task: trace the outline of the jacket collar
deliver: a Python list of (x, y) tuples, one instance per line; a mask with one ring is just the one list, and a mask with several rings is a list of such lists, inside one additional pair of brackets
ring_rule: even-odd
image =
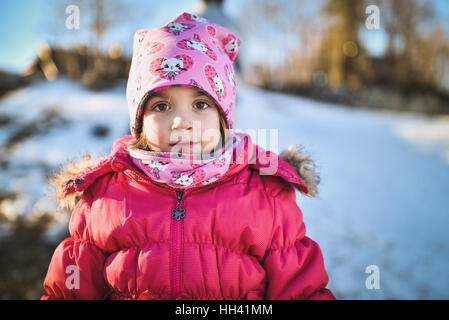
[[(253, 144), (249, 135), (241, 133), (240, 134), (246, 137), (244, 147), (233, 155), (235, 160), (231, 165), (228, 171), (217, 183), (222, 180), (227, 179), (248, 167), (259, 171), (260, 174), (277, 176), (290, 183), (300, 191), (305, 194), (309, 192), (308, 187), (298, 174), (291, 164), (285, 161), (277, 154), (270, 151), (266, 151), (256, 144)], [(84, 169), (71, 179), (64, 185), (64, 194), (68, 193), (72, 191), (82, 192), (99, 177), (112, 171), (121, 172), (127, 170), (131, 171), (132, 175), (156, 184), (160, 184), (150, 179), (134, 165), (126, 148), (128, 141), (132, 139), (132, 135), (125, 135), (115, 140), (111, 149), (110, 155), (100, 161), (95, 165)], [(200, 186), (196, 188), (201, 188), (204, 186)]]
[[(236, 133), (245, 138), (244, 149), (234, 154), (234, 159), (236, 159), (222, 179), (225, 179), (236, 174), (248, 166), (259, 171), (262, 174), (273, 175), (281, 178), (290, 183), (301, 192), (305, 194), (309, 193), (308, 186), (301, 178), (293, 166), (275, 153), (270, 151), (266, 151), (261, 147), (253, 143), (251, 138), (248, 134)], [(116, 167), (116, 171), (121, 171), (126, 168), (128, 169), (140, 171), (132, 162), (126, 149), (126, 143), (132, 138), (131, 134), (120, 138), (115, 141), (111, 150), (112, 162), (111, 167)]]
[[(111, 166), (114, 171), (123, 171), (127, 169), (131, 170), (134, 176), (140, 177), (152, 183), (159, 185), (163, 185), (162, 183), (156, 182), (150, 178), (147, 177), (139, 168), (134, 165), (126, 148), (127, 143), (132, 137), (130, 134), (119, 138), (115, 141), (111, 149)], [(249, 135), (237, 133), (245, 140), (240, 149), (234, 151), (233, 159), (237, 159), (230, 166), (228, 170), (218, 181), (211, 183), (210, 186), (223, 180), (226, 180), (246, 168), (251, 161), (255, 150)], [(199, 186), (191, 189), (204, 188), (210, 185)]]
[(259, 171), (260, 174), (265, 175), (270, 175), (277, 176), (283, 179), (287, 182), (290, 183), (302, 193), (309, 194), (309, 189), (307, 185), (301, 178), (295, 168), (288, 162), (283, 159), (277, 154), (273, 152), (269, 151), (265, 151), (261, 146), (255, 145), (255, 162), (250, 164), (250, 167)]

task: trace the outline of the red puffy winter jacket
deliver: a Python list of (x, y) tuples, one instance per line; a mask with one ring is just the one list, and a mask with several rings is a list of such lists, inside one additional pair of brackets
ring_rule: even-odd
[[(265, 167), (259, 160), (249, 161), (261, 148), (254, 144), (250, 147), (243, 163), (234, 163), (221, 179), (208, 185), (181, 192), (150, 179), (132, 163), (125, 147), (131, 136), (127, 135), (116, 140), (109, 156), (82, 170), (64, 185), (63, 193), (82, 195), (73, 210), (69, 226), (71, 236), (61, 242), (54, 252), (44, 283), (45, 293), (41, 299), (336, 299), (326, 287), (328, 279), (319, 245), (306, 236), (301, 211), (296, 202), (295, 187), (307, 195), (309, 188), (289, 163), (273, 153), (278, 161), (277, 173), (270, 175), (261, 174)], [(185, 209), (185, 218), (178, 220), (171, 218), (171, 212), (178, 204)]]

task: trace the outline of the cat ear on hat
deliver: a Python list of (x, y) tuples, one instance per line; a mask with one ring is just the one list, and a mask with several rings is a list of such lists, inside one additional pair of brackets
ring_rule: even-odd
[(211, 23), (207, 28), (209, 34), (223, 50), (223, 51), (229, 58), (232, 62), (235, 60), (238, 53), (241, 45), (241, 41), (239, 37), (234, 33), (228, 29), (213, 23)]
[(149, 29), (138, 29), (140, 30), (136, 30), (133, 37), (133, 49), (134, 53), (141, 49), (144, 45), (147, 35), (150, 31)]

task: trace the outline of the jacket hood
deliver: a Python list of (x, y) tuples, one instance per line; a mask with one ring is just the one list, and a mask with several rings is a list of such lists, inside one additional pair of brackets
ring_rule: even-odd
[[(132, 139), (132, 135), (125, 135), (115, 140), (108, 156), (101, 155), (94, 157), (88, 153), (84, 153), (79, 159), (67, 161), (48, 176), (48, 181), (56, 190), (49, 196), (58, 201), (60, 208), (71, 211), (81, 197), (84, 190), (98, 178), (108, 173), (129, 170), (134, 174), (143, 177), (147, 177), (133, 163), (126, 149), (128, 141)], [(309, 154), (304, 151), (302, 145), (292, 145), (278, 155), (270, 151), (266, 151), (258, 145), (250, 143), (252, 139), (248, 139), (248, 151), (245, 155), (245, 161), (236, 161), (240, 164), (232, 165), (225, 176), (230, 176), (242, 170), (247, 166), (264, 174), (278, 176), (291, 184), (303, 194), (313, 197), (318, 196), (318, 185), (321, 179), (315, 171), (316, 167)], [(270, 163), (267, 159), (275, 160), (276, 165), (274, 170)]]

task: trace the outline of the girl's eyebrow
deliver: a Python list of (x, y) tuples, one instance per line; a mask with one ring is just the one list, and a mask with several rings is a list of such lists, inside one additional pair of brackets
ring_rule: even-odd
[(193, 97), (206, 96), (207, 97), (207, 95), (206, 95), (202, 92), (201, 91), (197, 91), (192, 95)]

